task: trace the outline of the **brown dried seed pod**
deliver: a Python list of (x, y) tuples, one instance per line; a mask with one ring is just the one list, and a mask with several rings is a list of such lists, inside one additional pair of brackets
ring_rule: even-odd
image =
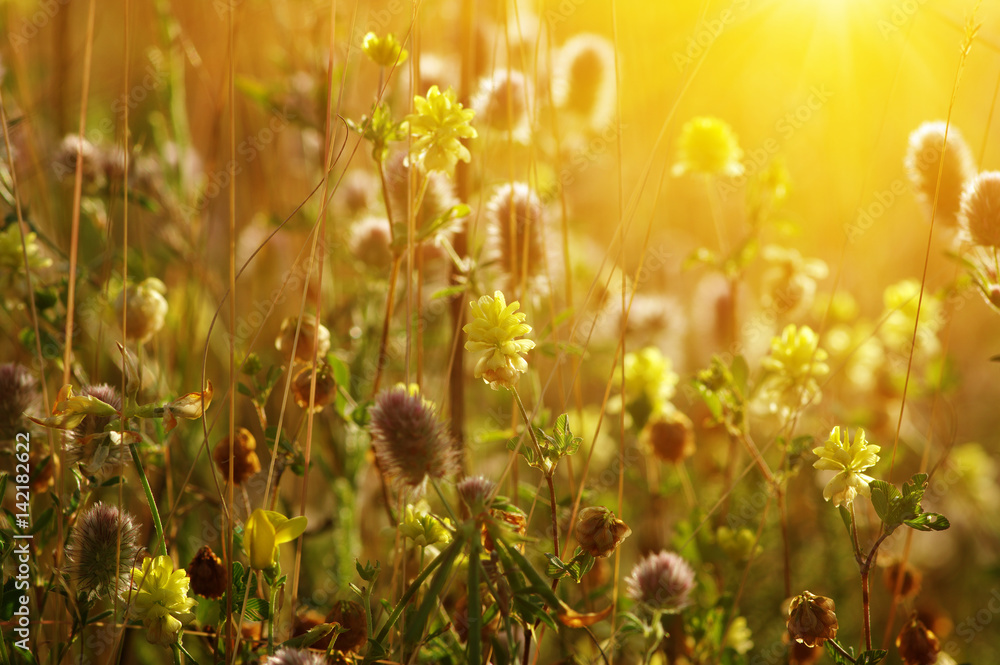
[(665, 462), (677, 463), (692, 455), (695, 450), (694, 430), (692, 421), (683, 413), (678, 411), (673, 411), (669, 413), (656, 416), (648, 421), (641, 434), (641, 440), (651, 448), (656, 457)]
[(575, 535), (578, 542), (585, 552), (595, 557), (607, 557), (631, 534), (631, 530), (625, 522), (619, 519), (608, 509), (604, 507), (588, 507), (581, 510), (575, 528)]
[(358, 602), (347, 600), (336, 601), (326, 619), (328, 623), (337, 623), (347, 631), (338, 635), (334, 643), (334, 649), (342, 652), (359, 651), (364, 647), (368, 640), (365, 609)]
[(835, 611), (835, 605), (832, 599), (820, 596), (805, 591), (800, 595), (795, 597), (790, 604), (787, 625), (788, 633), (793, 640), (810, 647), (820, 647), (829, 639), (835, 639), (839, 626)]
[(210, 599), (220, 598), (227, 589), (228, 579), (226, 569), (222, 561), (208, 545), (201, 547), (189, 564), (187, 571), (190, 581), (190, 590), (194, 593)]
[[(240, 485), (253, 475), (261, 470), (260, 461), (255, 451), (256, 447), (256, 441), (252, 434), (245, 428), (241, 427), (237, 429), (233, 450), (233, 481), (235, 485)], [(213, 459), (218, 467), (224, 480), (228, 482), (229, 476), (229, 467), (230, 441), (228, 435), (217, 443), (213, 451)]]

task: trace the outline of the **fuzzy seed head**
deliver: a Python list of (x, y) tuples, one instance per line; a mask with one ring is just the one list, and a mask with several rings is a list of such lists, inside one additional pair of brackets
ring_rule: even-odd
[(832, 599), (820, 596), (805, 591), (800, 595), (795, 597), (790, 604), (787, 622), (787, 629), (790, 637), (797, 642), (809, 647), (820, 647), (829, 639), (835, 639), (839, 626), (835, 611), (835, 605)]
[(967, 234), (975, 244), (993, 248), (1000, 247), (1000, 171), (989, 171), (977, 175), (966, 188), (961, 200), (961, 224)]
[[(924, 123), (911, 133), (904, 163), (909, 177), (916, 191), (916, 195), (929, 214), (932, 208), (936, 189), (938, 190), (937, 219), (948, 226), (955, 226), (959, 215), (963, 190), (976, 173), (971, 152), (961, 133), (954, 127), (947, 128), (947, 146), (945, 142), (946, 123), (941, 121)], [(937, 183), (940, 164), (943, 158), (943, 167), (939, 189)]]
[(495, 72), (480, 82), (479, 90), (473, 98), (471, 104), (482, 124), (497, 130), (513, 132), (524, 128), (528, 121), (528, 101), (532, 94), (527, 81), (521, 72), (514, 70), (509, 72), (504, 69)]
[(636, 564), (626, 581), (628, 597), (652, 610), (667, 613), (677, 613), (690, 603), (689, 596), (694, 587), (694, 571), (680, 555), (664, 550), (646, 557)]
[(477, 476), (467, 476), (457, 483), (456, 488), (461, 499), (474, 515), (478, 514), (483, 511), (490, 497), (493, 496), (497, 488), (496, 483), (482, 475)]
[(78, 593), (89, 599), (110, 598), (117, 594), (124, 599), (129, 589), (129, 575), (140, 549), (138, 541), (139, 532), (131, 515), (114, 506), (99, 502), (83, 512), (74, 527), (67, 550), (68, 570), (77, 587)]
[(391, 247), (392, 241), (390, 223), (385, 217), (371, 215), (363, 218), (353, 224), (350, 231), (349, 246), (351, 254), (367, 266), (378, 272), (387, 274), (393, 256)]
[(537, 196), (526, 183), (518, 182), (502, 185), (487, 204), (487, 246), (491, 251), (489, 260), (498, 266), (503, 276), (503, 286), (509, 290), (524, 282), (526, 289), (544, 295), (549, 288), (546, 275), (549, 262), (546, 223), (543, 205)]
[(26, 432), (24, 413), (38, 400), (37, 382), (27, 368), (17, 363), (5, 363), (0, 365), (0, 441), (13, 441), (17, 434)]
[[(262, 469), (256, 451), (256, 441), (250, 431), (243, 427), (239, 427), (236, 432), (235, 440), (233, 446), (233, 483), (238, 486)], [(223, 482), (228, 482), (229, 474), (230, 439), (228, 435), (217, 443), (213, 451), (213, 459), (219, 469)]]
[(451, 474), (457, 466), (450, 435), (446, 426), (438, 417), (435, 405), (416, 392), (400, 385), (380, 391), (371, 410), (370, 431), (375, 452), (384, 471), (404, 486), (414, 489), (421, 488), (427, 476), (439, 480)]
[(53, 168), (57, 177), (64, 181), (73, 181), (79, 160), (82, 164), (82, 180), (85, 190), (91, 190), (103, 186), (106, 182), (103, 175), (103, 159), (99, 149), (86, 139), (81, 139), (78, 135), (72, 134), (64, 137), (53, 155)]
[(553, 93), (557, 107), (583, 117), (591, 129), (599, 130), (607, 126), (614, 116), (616, 103), (615, 80), (615, 61), (614, 48), (606, 38), (598, 35), (585, 33), (572, 37), (560, 48), (555, 66), (553, 86)]

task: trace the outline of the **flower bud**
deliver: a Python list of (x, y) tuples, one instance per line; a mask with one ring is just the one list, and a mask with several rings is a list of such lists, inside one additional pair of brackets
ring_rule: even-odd
[(580, 511), (575, 530), (576, 539), (585, 552), (595, 557), (608, 557), (631, 533), (631, 529), (608, 509), (604, 507), (587, 507)]
[(330, 332), (322, 323), (317, 328), (314, 315), (305, 315), (302, 321), (298, 336), (298, 344), (294, 345), (298, 319), (294, 317), (288, 317), (283, 320), (278, 336), (275, 342), (275, 348), (282, 353), (286, 362), (292, 361), (293, 346), (295, 346), (294, 353), (294, 361), (312, 363), (314, 355), (319, 358), (325, 357), (330, 348)]
[(166, 288), (163, 282), (156, 278), (147, 278), (137, 285), (129, 286), (120, 293), (115, 303), (116, 321), (121, 325), (123, 312), (125, 317), (125, 334), (127, 339), (134, 339), (142, 343), (147, 342), (163, 327), (168, 306), (165, 296)]
[(826, 640), (835, 638), (839, 626), (835, 612), (835, 605), (832, 599), (820, 596), (804, 591), (801, 595), (797, 596), (791, 601), (787, 623), (787, 629), (790, 636), (795, 641), (810, 647), (816, 647), (824, 645)]
[(16, 363), (5, 363), (0, 365), (0, 441), (14, 441), (17, 435), (25, 432), (26, 420), (23, 415), (37, 400), (36, 380), (26, 367)]
[[(235, 485), (240, 485), (253, 475), (262, 469), (256, 451), (256, 441), (252, 434), (245, 428), (241, 427), (236, 430), (236, 437), (233, 446), (233, 481)], [(213, 459), (218, 467), (224, 480), (228, 482), (229, 474), (230, 438), (226, 436), (216, 444), (213, 453)]]
[(312, 377), (316, 373), (315, 390), (312, 412), (317, 413), (336, 398), (337, 386), (332, 367), (323, 360), (315, 372), (311, 366), (306, 366), (297, 373), (293, 380), (291, 388), (292, 394), (298, 406), (304, 409), (309, 408)]
[(220, 558), (207, 545), (199, 549), (187, 568), (187, 572), (190, 579), (190, 588), (193, 593), (211, 599), (220, 598), (227, 589), (228, 581), (226, 569)]

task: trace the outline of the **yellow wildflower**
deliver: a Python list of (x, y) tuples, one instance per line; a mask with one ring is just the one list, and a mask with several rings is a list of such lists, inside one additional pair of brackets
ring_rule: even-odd
[(869, 483), (874, 479), (861, 472), (875, 465), (879, 460), (880, 446), (868, 444), (866, 440), (864, 430), (859, 427), (856, 431), (854, 443), (850, 445), (849, 434), (845, 429), (845, 435), (841, 439), (839, 426), (835, 426), (824, 446), (813, 449), (813, 453), (820, 457), (814, 464), (814, 469), (839, 471), (828, 483), (824, 490), (824, 498), (828, 501), (833, 500), (835, 506), (851, 503), (859, 493), (870, 497)]
[(526, 314), (516, 312), (520, 304), (516, 301), (508, 305), (502, 292), (496, 291), (493, 296), (483, 296), (477, 301), (470, 302), (473, 312), (473, 320), (462, 329), (469, 336), (464, 349), (473, 352), (483, 352), (475, 368), (475, 378), (483, 378), (495, 391), (502, 387), (513, 389), (520, 375), (527, 371), (527, 361), (520, 355), (534, 348), (535, 343), (531, 340), (517, 338), (530, 332), (532, 327), (524, 322)]
[(678, 159), (673, 168), (674, 175), (682, 175), (686, 173), (697, 173), (713, 175), (740, 176), (744, 170), (740, 161), (743, 155), (736, 136), (731, 127), (722, 120), (712, 117), (696, 117), (686, 123), (683, 128), (679, 142)]
[(307, 524), (307, 518), (303, 516), (290, 519), (274, 511), (256, 509), (247, 521), (245, 526), (244, 545), (250, 561), (251, 568), (258, 570), (266, 570), (271, 568), (278, 562), (280, 544), (294, 540), (304, 532)]
[(448, 172), (453, 170), (457, 161), (469, 162), (471, 158), (469, 150), (459, 141), (463, 138), (476, 138), (477, 132), (469, 123), (475, 114), (474, 110), (466, 109), (457, 101), (455, 92), (451, 89), (441, 92), (436, 85), (430, 88), (426, 97), (415, 96), (414, 103), (415, 113), (408, 115), (406, 119), (410, 133), (413, 138), (410, 151), (411, 158), (427, 172), (438, 170)]
[(112, 406), (92, 395), (74, 395), (71, 384), (66, 384), (60, 389), (50, 417), (43, 419), (28, 416), (30, 420), (42, 426), (66, 430), (75, 429), (89, 415), (100, 417), (111, 417), (117, 415), (117, 410)]
[(405, 62), (408, 56), (408, 52), (402, 45), (395, 36), (390, 33), (383, 38), (379, 38), (374, 32), (368, 32), (364, 38), (362, 46), (363, 52), (377, 65), (381, 67), (389, 67), (398, 66)]
[(132, 616), (143, 623), (147, 630), (146, 638), (151, 643), (168, 646), (179, 641), (181, 627), (195, 616), (189, 611), (197, 602), (188, 596), (189, 586), (189, 578), (183, 569), (175, 570), (172, 560), (167, 556), (159, 556), (154, 558), (147, 558), (140, 567), (133, 568), (133, 581), (137, 588), (133, 597)]

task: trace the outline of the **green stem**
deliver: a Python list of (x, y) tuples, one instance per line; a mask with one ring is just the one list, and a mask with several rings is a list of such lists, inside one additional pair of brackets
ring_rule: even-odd
[[(550, 502), (554, 553), (557, 557), (560, 553), (559, 542), (559, 535), (557, 513), (557, 507), (554, 487), (552, 476), (553, 469), (546, 471), (542, 470), (548, 486), (550, 497)], [(544, 468), (545, 462), (542, 452), (531, 422), (522, 401), (516, 388), (512, 386), (510, 389), (520, 410), (521, 415), (535, 448), (535, 452), (540, 466)]]
[(834, 639), (827, 640), (835, 650), (842, 656), (851, 663), (856, 663), (856, 660)]
[(151, 513), (156, 534), (159, 541), (161, 554), (167, 553), (162, 523), (154, 498), (139, 455), (135, 443), (128, 443), (129, 450), (141, 484), (144, 490)]
[(277, 593), (280, 587), (277, 585), (270, 585), (270, 592), (269, 618), (268, 623), (268, 655), (270, 656), (274, 655), (274, 637), (275, 623), (276, 607)]

